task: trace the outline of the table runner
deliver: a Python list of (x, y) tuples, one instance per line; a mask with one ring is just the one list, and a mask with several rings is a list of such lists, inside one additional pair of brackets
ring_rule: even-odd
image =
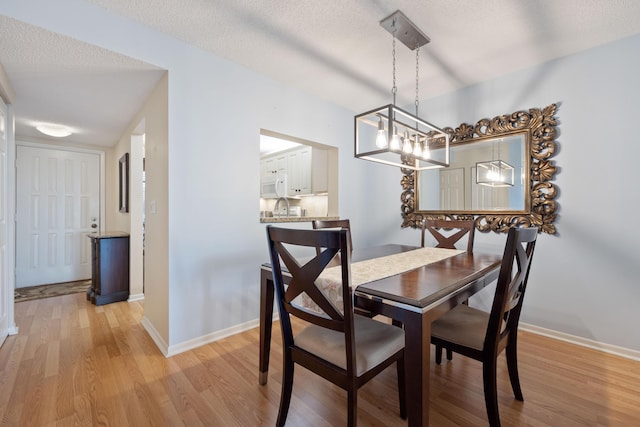
[[(457, 255), (466, 251), (461, 250), (426, 247), (405, 252), (372, 259), (353, 263), (351, 265), (351, 285), (353, 289), (362, 284), (379, 280), (399, 274)], [(327, 268), (317, 279), (315, 283), (318, 287), (337, 308), (342, 311), (341, 266)], [(307, 294), (302, 294), (294, 301), (303, 307), (319, 313), (324, 313)]]

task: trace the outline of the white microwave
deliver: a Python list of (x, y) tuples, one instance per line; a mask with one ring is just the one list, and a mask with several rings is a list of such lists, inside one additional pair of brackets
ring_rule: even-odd
[(287, 197), (288, 184), (287, 175), (288, 174), (282, 173), (278, 174), (272, 174), (264, 176), (261, 181), (261, 198), (274, 198)]

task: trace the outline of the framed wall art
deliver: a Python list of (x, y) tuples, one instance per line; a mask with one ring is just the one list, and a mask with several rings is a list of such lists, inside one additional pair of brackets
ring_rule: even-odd
[(129, 212), (129, 153), (125, 153), (119, 160), (119, 211), (125, 213)]

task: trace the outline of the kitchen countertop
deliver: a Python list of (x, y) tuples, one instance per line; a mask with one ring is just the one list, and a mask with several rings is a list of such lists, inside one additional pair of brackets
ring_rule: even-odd
[(102, 232), (96, 232), (88, 234), (88, 237), (92, 239), (99, 239), (112, 238), (125, 237), (129, 236), (129, 234), (125, 232), (119, 231), (106, 231)]
[(260, 218), (260, 223), (280, 223), (303, 222), (310, 222), (313, 220), (336, 220), (340, 218), (336, 216), (328, 217), (323, 217), (301, 216), (292, 216), (288, 217), (284, 216), (278, 216), (276, 217), (268, 217)]

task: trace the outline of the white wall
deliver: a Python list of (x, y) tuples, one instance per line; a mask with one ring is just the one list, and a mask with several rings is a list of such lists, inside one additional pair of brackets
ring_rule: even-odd
[[(44, 0), (5, 0), (0, 9), (11, 16), (169, 69), (168, 212), (168, 297), (167, 342), (169, 352), (254, 322), (258, 315), (258, 265), (267, 258), (264, 227), (259, 221), (259, 130), (264, 128), (339, 148), (340, 215), (352, 219), (355, 247), (390, 242), (418, 244), (419, 231), (400, 229), (400, 170), (352, 158), (353, 112), (343, 110), (126, 20), (109, 15), (102, 10), (75, 0), (59, 0), (54, 7)], [(560, 189), (557, 236), (540, 236), (522, 321), (614, 345), (640, 350), (640, 335), (631, 331), (638, 323), (640, 259), (633, 245), (640, 236), (628, 219), (638, 210), (638, 170), (635, 166), (638, 151), (634, 126), (639, 112), (634, 95), (640, 92), (636, 76), (640, 74), (639, 48), (640, 35), (421, 103), (421, 111), (432, 123), (447, 126), (557, 102), (560, 125), (557, 184)], [(477, 236), (478, 249), (501, 250), (505, 235), (481, 234)]]
[[(640, 154), (637, 125), (640, 112), (637, 97), (640, 92), (640, 34), (626, 39), (563, 58), (444, 96), (420, 103), (429, 120), (442, 126), (456, 126), (463, 122), (474, 124), (477, 120), (533, 107), (544, 107), (552, 103), (559, 105), (556, 115), (559, 121), (558, 150), (555, 158), (559, 170), (554, 180), (560, 191), (557, 201), (559, 205), (556, 235), (541, 235), (538, 241), (521, 321), (534, 325), (633, 350), (640, 351), (640, 336), (635, 325), (640, 324), (640, 253), (637, 249), (640, 233), (634, 218), (640, 210), (640, 191), (635, 187), (640, 180), (640, 169), (637, 165)], [(492, 247), (503, 241), (494, 234), (477, 233), (476, 247)]]
[[(171, 353), (173, 348), (186, 342), (256, 320), (258, 313), (258, 266), (267, 258), (264, 225), (259, 223), (259, 135), (261, 127), (340, 148), (340, 176), (350, 177), (340, 189), (341, 198), (351, 194), (364, 194), (357, 186), (366, 181), (362, 175), (373, 169), (351, 156), (353, 113), (311, 97), (178, 41), (114, 16), (81, 1), (61, 0), (54, 5), (40, 0), (3, 2), (0, 10), (11, 17), (146, 61), (168, 70), (168, 112), (169, 142), (166, 154), (168, 159), (167, 208), (156, 215), (167, 215), (169, 227), (166, 236), (149, 235), (147, 239), (166, 239), (168, 247), (165, 264), (160, 256), (154, 271), (168, 270), (168, 316), (166, 328), (159, 319), (150, 319)], [(152, 308), (146, 294), (145, 313)], [(353, 215), (366, 210), (356, 205)]]
[[(112, 201), (111, 222), (119, 230), (130, 230), (131, 239), (130, 290), (129, 300), (142, 299), (144, 286), (144, 316), (143, 323), (161, 349), (166, 352), (169, 340), (168, 241), (168, 199), (167, 195), (168, 179), (168, 160), (167, 156), (168, 138), (168, 78), (165, 74), (156, 86), (145, 104), (133, 119), (115, 148), (117, 153), (111, 168), (114, 174), (114, 190), (110, 197)], [(119, 213), (118, 208), (118, 159), (126, 152), (130, 152), (130, 213)], [(146, 182), (145, 195), (148, 211), (145, 217), (145, 240), (144, 259), (142, 259), (142, 149), (141, 145), (144, 138), (146, 165)]]
[[(169, 237), (171, 340), (177, 343), (256, 320), (259, 310), (259, 265), (267, 259), (264, 225), (259, 222), (259, 135), (262, 128), (332, 146), (340, 146), (340, 151), (350, 152), (352, 136), (352, 114), (209, 55), (191, 55), (188, 66), (169, 70), (170, 115), (169, 176), (170, 214)], [(197, 84), (193, 84), (194, 76), (200, 76)]]

